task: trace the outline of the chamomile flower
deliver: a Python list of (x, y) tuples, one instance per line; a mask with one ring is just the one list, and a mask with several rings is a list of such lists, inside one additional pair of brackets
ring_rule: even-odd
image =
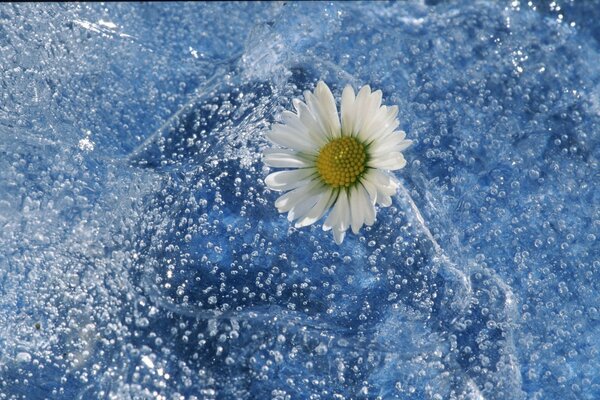
[(269, 174), (264, 181), (271, 190), (286, 192), (274, 202), (280, 213), (288, 212), (288, 220), (298, 227), (308, 226), (318, 221), (329, 211), (322, 227), (325, 231), (332, 230), (336, 243), (341, 244), (349, 227), (356, 235), (363, 225), (372, 225), (376, 218), (376, 206), (386, 207), (391, 205), (391, 197), (397, 190), (399, 183), (389, 171), (401, 169), (407, 164), (402, 152), (413, 142), (405, 139), (405, 133), (398, 129), (398, 107), (381, 106), (382, 94), (380, 90), (372, 92), (369, 86), (363, 86), (356, 96), (350, 84), (342, 92), (340, 118), (333, 95), (327, 85), (322, 81), (317, 84), (314, 93), (304, 91), (306, 103), (296, 99), (292, 102), (297, 113), (286, 111), (282, 113), (283, 124), (275, 124), (266, 136), (277, 146), (264, 151), (264, 161), (267, 166), (286, 169)]

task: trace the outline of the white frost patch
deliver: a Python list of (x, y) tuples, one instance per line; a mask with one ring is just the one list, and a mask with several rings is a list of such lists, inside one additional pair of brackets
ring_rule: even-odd
[(78, 25), (87, 30), (104, 35), (106, 37), (110, 37), (116, 35), (123, 38), (134, 38), (134, 37), (125, 33), (115, 32), (115, 30), (118, 26), (112, 22), (109, 21), (99, 20), (97, 24), (84, 20), (76, 19), (72, 21)]
[(101, 33), (101, 30), (98, 29), (95, 24), (92, 23), (88, 21), (75, 19), (77, 20), (72, 21), (76, 24), (84, 28), (85, 29), (92, 31), (92, 32)]
[(108, 21), (105, 21), (101, 19), (101, 20), (98, 21), (98, 25), (103, 26), (109, 29), (113, 29), (113, 30), (117, 28), (117, 25), (112, 22)]
[(86, 138), (81, 139), (78, 144), (79, 149), (83, 151), (90, 151), (94, 150), (95, 144), (89, 137), (84, 137)]
[(403, 23), (407, 25), (415, 26), (419, 26), (423, 25), (426, 21), (426, 19), (421, 17), (419, 18), (401, 17), (397, 18)]
[(154, 364), (150, 357), (146, 356), (144, 356), (142, 357), (142, 361), (148, 368), (152, 369), (154, 368)]

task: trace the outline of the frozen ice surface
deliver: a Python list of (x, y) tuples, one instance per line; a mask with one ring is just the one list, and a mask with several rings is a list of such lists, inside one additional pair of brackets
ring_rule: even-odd
[[(0, 399), (600, 399), (600, 170), (600, 2), (559, 0), (554, 2), (433, 1), (392, 3), (3, 4), (0, 12)], [(379, 211), (377, 224), (337, 246), (319, 226), (296, 230), (272, 206), (277, 194), (265, 189), (261, 151), (267, 144), (263, 134), (280, 111), (322, 78), (339, 94), (346, 83), (382, 88), (386, 104), (399, 104), (401, 125), (416, 143), (407, 154), (409, 165), (398, 174), (404, 184), (392, 207)]]

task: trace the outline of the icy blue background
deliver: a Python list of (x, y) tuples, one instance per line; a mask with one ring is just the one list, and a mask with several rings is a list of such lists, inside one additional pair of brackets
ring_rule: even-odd
[[(600, 2), (561, 0), (557, 2), (477, 2), (193, 4), (4, 4), (0, 6), (0, 399), (600, 399), (600, 171)], [(433, 242), (402, 195), (394, 199), (394, 206), (379, 213), (376, 225), (338, 246), (317, 226), (296, 231), (272, 206), (277, 194), (266, 190), (262, 180), (268, 171), (261, 162), (265, 130), (302, 90), (310, 89), (323, 78), (338, 96), (346, 83), (383, 89), (385, 104), (399, 104), (401, 126), (416, 143), (407, 153), (408, 165), (399, 174), (434, 236)]]

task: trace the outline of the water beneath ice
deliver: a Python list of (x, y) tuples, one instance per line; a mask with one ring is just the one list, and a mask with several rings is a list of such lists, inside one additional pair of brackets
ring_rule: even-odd
[[(418, 1), (397, 3), (3, 4), (0, 10), (0, 399), (600, 399), (600, 1), (558, 2)], [(338, 98), (345, 83), (383, 89), (385, 104), (399, 104), (401, 126), (416, 143), (406, 154), (409, 165), (397, 174), (404, 184), (392, 207), (379, 211), (377, 224), (338, 245), (317, 226), (295, 230), (272, 204), (277, 196), (262, 183), (268, 171), (261, 160), (265, 131), (291, 100), (323, 78)]]

